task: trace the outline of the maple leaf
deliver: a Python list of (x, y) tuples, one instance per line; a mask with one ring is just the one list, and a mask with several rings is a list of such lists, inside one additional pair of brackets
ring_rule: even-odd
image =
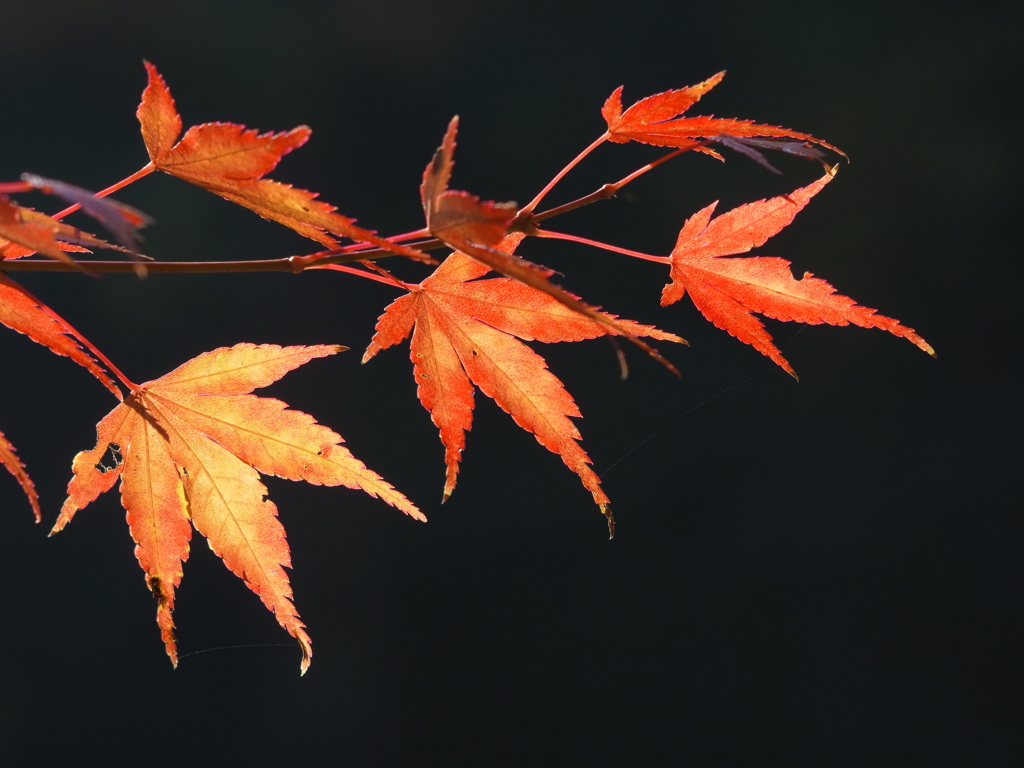
[[(776, 126), (763, 125), (747, 120), (704, 116), (678, 118), (707, 92), (721, 81), (726, 72), (719, 73), (695, 85), (650, 96), (642, 99), (623, 111), (621, 98), (623, 87), (619, 87), (608, 97), (601, 110), (608, 126), (607, 139), (617, 143), (635, 141), (660, 146), (666, 146), (709, 151), (696, 139), (715, 139), (719, 137), (735, 137), (741, 140), (752, 137), (770, 137), (794, 139), (817, 144), (841, 154), (841, 150), (811, 135)], [(791, 152), (794, 148), (783, 145), (778, 147)]]
[[(623, 333), (682, 343), (681, 338), (648, 326), (606, 315), (609, 322), (599, 322), (578, 313), (544, 292), (507, 278), (479, 279), (490, 269), (462, 252), (454, 252), (428, 278), (388, 306), (376, 325), (376, 332), (364, 356), (365, 363), (379, 351), (401, 342), (411, 334), (411, 357), (420, 400), (439, 429), (447, 466), (444, 499), (448, 498), (455, 486), (466, 433), (471, 427), (475, 384), (545, 447), (556, 453), (579, 477), (609, 521), (610, 533), (615, 531), (608, 500), (580, 443), (581, 435), (569, 418), (581, 415), (573, 399), (547, 367), (543, 358), (519, 340), (578, 341), (615, 333), (609, 327), (621, 327)], [(524, 236), (520, 232), (507, 236), (498, 247), (511, 251)]]
[(312, 132), (308, 126), (300, 126), (286, 132), (262, 134), (234, 123), (206, 123), (190, 127), (176, 144), (183, 124), (165, 80), (151, 63), (145, 62), (149, 80), (137, 112), (145, 145), (154, 167), (205, 189), (254, 211), (264, 218), (280, 223), (309, 238), (332, 248), (338, 243), (328, 232), (375, 245), (420, 260), (430, 259), (415, 249), (394, 244), (370, 231), (355, 225), (354, 220), (335, 213), (335, 207), (317, 199), (314, 193), (262, 177), (274, 169), (284, 155), (306, 143)]
[(311, 659), (311, 643), (292, 601), (291, 587), (283, 567), (291, 567), (285, 533), (258, 473), (319, 484), (361, 489), (417, 519), (426, 520), (418, 508), (343, 447), (341, 437), (303, 412), (288, 410), (284, 402), (248, 394), (314, 358), (335, 354), (343, 347), (322, 345), (299, 347), (241, 344), (201, 354), (164, 376), (142, 385), (98, 423), (96, 447), (75, 456), (68, 495), (52, 533), (62, 530), (76, 513), (121, 479), (121, 494), (138, 559), (157, 602), (157, 620), (168, 656), (178, 664), (172, 616), (176, 588), (182, 579), (182, 564), (188, 557), (191, 526), (207, 539), (212, 549), (261, 599), (302, 648), (301, 670), (305, 673)]
[[(121, 399), (121, 392), (92, 356), (80, 347), (71, 335), (75, 332), (64, 320), (30, 293), (4, 275), (0, 274), (0, 323), (27, 336), (59, 355), (66, 356), (87, 369), (117, 397)], [(38, 497), (33, 484), (24, 466), (18, 458), (14, 447), (0, 432), (0, 461), (13, 475), (26, 495), (38, 523), (41, 519)]]
[(6, 260), (19, 258), (37, 253), (65, 262), (84, 272), (89, 271), (65, 252), (90, 252), (85, 246), (122, 251), (136, 259), (149, 258), (136, 253), (137, 237), (135, 230), (152, 222), (147, 215), (133, 208), (108, 198), (98, 197), (91, 191), (60, 181), (26, 173), (21, 175), (25, 186), (68, 200), (105, 225), (122, 244), (114, 245), (89, 233), (33, 210), (19, 206), (4, 195), (0, 196), (0, 259)]
[(752, 313), (757, 313), (780, 320), (880, 328), (910, 341), (934, 357), (934, 349), (912, 329), (899, 324), (897, 320), (877, 314), (876, 310), (857, 305), (853, 299), (837, 294), (831, 285), (807, 272), (799, 279), (793, 277), (788, 261), (775, 257), (722, 258), (758, 247), (790, 223), (799, 211), (835, 176), (834, 168), (818, 180), (789, 194), (749, 203), (712, 218), (717, 203), (713, 203), (690, 217), (683, 226), (671, 255), (670, 282), (663, 290), (661, 302), (665, 306), (679, 300), (688, 292), (696, 307), (715, 325), (762, 352), (795, 377), (795, 372), (776, 347), (763, 325)]
[(89, 371), (117, 397), (121, 399), (121, 392), (92, 356), (80, 347), (72, 337), (76, 333), (63, 319), (24, 288), (0, 273), (0, 323), (47, 347), (56, 354), (68, 357)]
[(24, 466), (18, 457), (14, 447), (1, 432), (0, 435), (0, 461), (16, 479), (26, 496), (33, 511), (37, 523), (41, 521), (42, 516), (37, 493), (35, 487)]
[(430, 232), (456, 251), (466, 254), (487, 267), (551, 297), (564, 306), (605, 327), (605, 333), (624, 336), (674, 372), (679, 372), (654, 349), (640, 340), (625, 325), (556, 285), (548, 279), (554, 272), (511, 253), (512, 248), (520, 242), (521, 236), (508, 251), (495, 246), (505, 236), (507, 227), (516, 214), (516, 204), (485, 202), (467, 192), (448, 190), (459, 120), (456, 115), (450, 122), (442, 142), (425, 170), (420, 190), (422, 203)]
[(77, 264), (65, 251), (87, 252), (84, 247), (57, 241), (59, 235), (80, 237), (83, 233), (56, 220), (15, 204), (4, 195), (0, 195), (0, 239), (0, 253), (3, 259), (12, 259), (30, 255), (37, 252), (54, 259), (70, 264)]
[(448, 189), (452, 169), (456, 135), (459, 119), (456, 115), (450, 122), (442, 143), (424, 172), (420, 190), (422, 203), (430, 232), (447, 243), (452, 241), (482, 246), (496, 245), (505, 235), (507, 226), (516, 214), (517, 207), (514, 202), (500, 203), (484, 202), (466, 192)]

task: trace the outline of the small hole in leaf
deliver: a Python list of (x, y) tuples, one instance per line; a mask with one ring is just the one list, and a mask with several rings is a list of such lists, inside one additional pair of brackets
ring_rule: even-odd
[(120, 467), (123, 462), (123, 457), (120, 451), (120, 446), (114, 443), (109, 443), (103, 455), (96, 465), (96, 469), (104, 474)]

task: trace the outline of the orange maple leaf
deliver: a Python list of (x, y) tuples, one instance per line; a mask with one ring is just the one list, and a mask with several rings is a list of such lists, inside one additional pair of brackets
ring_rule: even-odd
[(145, 213), (124, 204), (63, 181), (41, 177), (35, 174), (22, 173), (22, 184), (4, 185), (9, 187), (20, 186), (56, 196), (73, 204), (73, 209), (80, 209), (102, 223), (122, 245), (115, 245), (84, 231), (29, 208), (19, 206), (4, 194), (0, 194), (0, 260), (15, 259), (39, 253), (71, 265), (84, 272), (89, 271), (70, 257), (66, 252), (90, 252), (86, 247), (117, 250), (128, 254), (134, 259), (148, 258), (136, 252), (138, 238), (135, 231), (152, 222)]
[(261, 599), (302, 648), (301, 670), (305, 673), (311, 659), (311, 643), (292, 601), (291, 587), (283, 567), (291, 567), (285, 533), (258, 473), (316, 484), (359, 488), (422, 521), (426, 517), (403, 495), (356, 459), (341, 443), (341, 437), (303, 412), (287, 410), (284, 402), (248, 394), (314, 358), (336, 354), (338, 346), (281, 347), (273, 345), (240, 344), (202, 354), (160, 378), (142, 385), (97, 424), (97, 446), (76, 456), (67, 498), (52, 532), (60, 531), (76, 513), (121, 479), (121, 494), (138, 559), (158, 604), (157, 619), (168, 656), (176, 666), (177, 654), (172, 615), (175, 594), (189, 550), (190, 524), (207, 539), (212, 549)]
[[(507, 278), (479, 279), (490, 269), (461, 252), (452, 253), (428, 278), (388, 306), (376, 325), (376, 331), (362, 362), (411, 335), (411, 357), (420, 400), (430, 413), (445, 446), (446, 476), (443, 498), (447, 499), (455, 485), (466, 433), (471, 427), (475, 384), (546, 448), (560, 455), (565, 464), (578, 475), (615, 531), (608, 500), (580, 442), (581, 434), (569, 418), (581, 415), (573, 399), (547, 367), (544, 359), (518, 339), (552, 342), (591, 339), (611, 333), (610, 327), (621, 327), (623, 333), (682, 343), (679, 337), (648, 326), (606, 315), (608, 322), (598, 322), (576, 312), (542, 291)], [(511, 251), (524, 236), (519, 232), (508, 236), (498, 247)]]
[(121, 392), (92, 356), (80, 347), (72, 336), (77, 335), (68, 323), (24, 288), (0, 273), (0, 323), (25, 335), (48, 348), (56, 354), (68, 357), (89, 371), (117, 397), (121, 399)]
[[(56, 354), (68, 357), (88, 370), (117, 397), (121, 399), (121, 392), (93, 357), (78, 345), (72, 336), (75, 332), (61, 317), (23, 288), (4, 275), (0, 274), (0, 323), (47, 347)], [(37, 522), (42, 519), (35, 488), (24, 466), (17, 457), (14, 447), (0, 432), (0, 461), (16, 479), (27, 497)]]
[(248, 208), (265, 218), (280, 223), (309, 238), (332, 248), (338, 244), (327, 232), (369, 243), (420, 260), (430, 259), (414, 249), (398, 245), (354, 224), (354, 220), (335, 213), (336, 207), (315, 199), (317, 194), (262, 177), (274, 168), (285, 154), (304, 144), (313, 132), (308, 126), (300, 126), (286, 132), (260, 134), (255, 130), (233, 123), (207, 123), (193, 126), (175, 143), (182, 129), (182, 121), (165, 81), (152, 64), (145, 62), (149, 80), (136, 113), (152, 166)]
[(780, 320), (880, 328), (910, 341), (934, 357), (934, 349), (912, 329), (899, 324), (897, 320), (877, 314), (876, 310), (857, 305), (853, 299), (837, 294), (831, 285), (807, 272), (800, 279), (794, 278), (788, 261), (775, 257), (720, 258), (748, 251), (762, 244), (790, 223), (796, 215), (835, 175), (834, 168), (817, 181), (788, 194), (742, 205), (712, 219), (715, 202), (688, 218), (680, 233), (671, 255), (670, 282), (663, 290), (661, 302), (665, 306), (679, 300), (688, 292), (696, 307), (715, 325), (762, 352), (795, 377), (795, 372), (772, 342), (772, 338), (752, 312)]
[(707, 92), (721, 81), (726, 72), (720, 72), (710, 78), (695, 85), (650, 96), (642, 99), (623, 111), (621, 97), (623, 87), (619, 87), (608, 98), (602, 108), (602, 115), (608, 124), (607, 139), (619, 143), (634, 141), (655, 145), (695, 149), (716, 154), (701, 146), (697, 139), (711, 139), (724, 136), (741, 138), (756, 137), (786, 138), (815, 143), (842, 154), (841, 150), (811, 135), (776, 126), (763, 125), (747, 120), (704, 116), (678, 118)]
[(87, 252), (87, 249), (78, 245), (59, 241), (58, 237), (81, 239), (91, 238), (100, 242), (97, 238), (30, 209), (20, 207), (3, 195), (0, 195), (0, 259), (12, 259), (27, 256), (37, 252), (54, 259), (70, 264), (77, 264), (65, 251)]
[(0, 432), (0, 461), (18, 482), (26, 496), (33, 511), (37, 523), (41, 521), (41, 511), (37, 491), (23, 464), (18, 458), (15, 447)]

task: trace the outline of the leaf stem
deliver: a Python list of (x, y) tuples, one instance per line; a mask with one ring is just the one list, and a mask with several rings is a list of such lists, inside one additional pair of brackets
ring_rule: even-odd
[(581, 152), (571, 161), (539, 192), (537, 196), (520, 211), (517, 217), (531, 214), (544, 198), (559, 181), (588, 155), (599, 146), (609, 139), (609, 134), (606, 132)]
[(139, 389), (138, 385), (129, 380), (117, 366), (89, 340), (75, 329), (68, 324), (69, 329), (73, 332), (73, 336), (77, 340), (84, 346), (112, 372), (130, 391), (134, 392)]
[(606, 184), (594, 192), (575, 201), (548, 210), (538, 214), (532, 215), (531, 220), (535, 222), (558, 216), (600, 200), (610, 199), (624, 186), (650, 170), (684, 152), (689, 151), (693, 147), (688, 147), (675, 150), (654, 161), (636, 170), (617, 182)]
[[(392, 242), (399, 243), (417, 238), (430, 237), (431, 234), (429, 229), (425, 227), (414, 231), (387, 237), (386, 239)], [(355, 250), (359, 247), (367, 245), (363, 243), (358, 243), (353, 246), (348, 246), (348, 250)]]
[[(322, 257), (318, 254), (272, 259), (192, 262), (186, 261), (146, 262), (146, 273), (171, 274), (210, 274), (268, 272), (284, 272), (297, 274), (309, 269), (321, 268), (328, 265), (367, 261), (371, 258), (381, 258), (397, 255), (383, 249), (375, 249), (371, 251), (340, 254), (332, 250), (333, 256)], [(34, 258), (0, 260), (0, 272), (73, 272), (80, 273), (83, 269), (90, 274), (112, 274), (135, 273), (135, 264), (121, 261), (79, 260), (74, 264)], [(426, 242), (425, 248), (447, 247), (438, 240)]]
[(31, 191), (33, 189), (30, 185), (23, 181), (17, 182), (6, 182), (0, 183), (0, 194), (7, 194)]
[[(336, 263), (343, 263), (365, 260), (369, 257), (377, 258), (398, 255), (393, 251), (366, 243), (357, 243), (348, 246), (316, 252), (308, 255), (291, 257), (291, 272), (300, 272), (313, 265)], [(431, 238), (419, 243), (414, 243), (407, 247), (419, 250), (431, 250), (447, 246), (440, 239)], [(416, 237), (430, 236), (429, 230), (423, 229), (408, 233), (385, 239), (394, 242), (410, 239)]]
[(570, 241), (645, 260), (662, 263), (671, 264), (671, 258), (653, 255), (618, 247), (598, 241), (578, 236), (546, 230), (538, 229), (535, 234), (538, 237)]
[[(119, 190), (157, 170), (155, 165), (151, 162), (139, 170), (122, 180), (94, 194), (94, 197), (101, 198), (109, 195)], [(81, 204), (76, 203), (58, 213), (53, 215), (52, 218), (59, 220), (81, 208)]]
[[(147, 262), (146, 271), (152, 273), (175, 273), (287, 272), (299, 273), (307, 269), (392, 256), (391, 251), (361, 243), (299, 256), (262, 260), (200, 262)], [(610, 199), (624, 186), (650, 170), (693, 147), (677, 149), (645, 165), (616, 182), (604, 185), (592, 193), (567, 204), (533, 215), (532, 210), (561, 178), (606, 139), (606, 134), (594, 142), (569, 163), (530, 204), (520, 210), (509, 225), (509, 231), (522, 231), (529, 235), (570, 240), (648, 260), (667, 261), (665, 257), (652, 256), (575, 236), (566, 235), (536, 228), (535, 222), (553, 218), (601, 200)], [(25, 259), (0, 262), (0, 271), (66, 272), (77, 271), (73, 266), (57, 261)], [(80, 264), (93, 273), (124, 273), (136, 271), (136, 265), (124, 262), (79, 260)], [(157, 170), (151, 163), (132, 175), (97, 193), (97, 197), (106, 196)], [(418, 243), (412, 242), (409, 246), (424, 251), (448, 247), (441, 239), (429, 238)], [(386, 238), (391, 241), (400, 242), (430, 235), (426, 228)], [(81, 207), (74, 204), (55, 216), (59, 218)], [(366, 274), (356, 269), (356, 274)]]
[[(295, 269), (292, 256), (280, 259), (237, 261), (185, 262), (146, 262), (147, 273), (207, 273), (211, 274), (237, 272), (298, 272), (302, 269)], [(29, 271), (34, 272), (80, 272), (74, 265), (48, 260), (27, 258), (18, 260), (8, 260), (0, 262), (0, 271), (9, 272)], [(76, 262), (92, 273), (134, 273), (136, 265), (130, 262), (114, 261), (83, 261)], [(356, 260), (363, 257), (352, 256), (347, 260)]]
[(410, 290), (416, 287), (396, 278), (383, 270), (384, 274), (381, 275), (372, 273), (366, 270), (338, 264), (323, 264), (325, 265), (312, 266), (307, 269), (327, 269), (352, 274), (405, 290)]
[[(89, 351), (100, 361), (131, 391), (138, 389), (138, 385), (132, 382), (86, 337), (48, 305), (41, 301), (20, 284), (16, 286), (17, 290), (33, 302), (56, 322), (65, 329), (64, 333), (70, 335)], [(120, 398), (121, 394), (108, 378), (105, 382), (101, 380), (103, 384)]]

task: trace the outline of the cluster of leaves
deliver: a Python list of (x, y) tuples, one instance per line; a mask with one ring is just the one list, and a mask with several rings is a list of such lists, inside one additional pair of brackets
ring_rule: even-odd
[[(169, 657), (177, 661), (172, 611), (193, 527), (264, 602), (302, 647), (302, 671), (309, 666), (312, 645), (295, 608), (285, 568), (290, 566), (289, 547), (259, 474), (360, 489), (418, 520), (426, 519), (417, 506), (347, 451), (339, 435), (281, 401), (251, 395), (302, 364), (344, 349), (338, 346), (283, 347), (245, 343), (201, 354), (154, 381), (134, 385), (94, 344), (4, 273), (58, 268), (86, 271), (215, 271), (224, 265), (147, 261), (136, 253), (134, 230), (148, 222), (146, 215), (106, 198), (109, 194), (158, 170), (195, 184), (314, 240), (326, 250), (300, 256), (229, 264), (234, 271), (327, 269), (388, 284), (402, 293), (381, 314), (363, 360), (408, 338), (418, 396), (439, 431), (445, 457), (444, 499), (454, 491), (478, 388), (576, 473), (615, 532), (610, 505), (572, 419), (581, 412), (542, 356), (524, 342), (560, 342), (620, 335), (675, 370), (645, 339), (683, 343), (679, 336), (602, 311), (552, 282), (553, 271), (516, 255), (524, 239), (533, 236), (576, 241), (668, 267), (661, 305), (676, 303), (687, 294), (706, 318), (794, 374), (757, 315), (780, 320), (880, 328), (934, 352), (912, 329), (836, 293), (830, 284), (808, 273), (794, 278), (787, 261), (774, 257), (740, 257), (784, 228), (836, 175), (824, 159), (837, 148), (808, 134), (744, 120), (683, 115), (723, 78), (723, 72), (699, 84), (645, 98), (623, 110), (619, 87), (601, 107), (607, 130), (562, 170), (527, 206), (483, 201), (469, 193), (449, 189), (458, 123), (455, 117), (423, 175), (420, 194), (427, 224), (415, 231), (387, 238), (363, 228), (308, 191), (265, 178), (284, 155), (308, 141), (310, 128), (263, 134), (232, 123), (205, 123), (182, 132), (183, 124), (166, 83), (148, 62), (148, 81), (137, 113), (149, 162), (136, 173), (98, 193), (28, 174), (0, 187), (0, 322), (82, 365), (121, 401), (98, 423), (96, 446), (75, 456), (68, 494), (52, 532), (62, 530), (75, 514), (120, 480), (121, 498), (148, 587), (157, 599), (157, 620)], [(750, 203), (715, 216), (715, 202), (687, 218), (669, 255), (646, 254), (550, 230), (542, 222), (610, 196), (637, 177), (689, 150), (721, 159), (719, 147), (736, 151), (773, 170), (763, 151), (778, 151), (823, 163), (823, 176), (790, 193)], [(568, 172), (602, 144), (634, 141), (672, 150), (624, 178), (570, 203), (539, 212), (540, 203)], [(38, 521), (42, 516), (36, 491), (13, 446), (0, 433), (0, 459), (23, 488)], [(7, 195), (35, 190), (59, 196), (73, 205), (52, 217), (19, 205)], [(377, 262), (395, 254), (428, 264), (433, 270), (415, 285), (400, 280)], [(80, 208), (103, 223), (118, 245), (63, 223), (62, 218)], [(129, 253), (129, 261), (75, 260), (98, 247)], [(440, 264), (428, 254), (440, 247), (452, 251)]]

